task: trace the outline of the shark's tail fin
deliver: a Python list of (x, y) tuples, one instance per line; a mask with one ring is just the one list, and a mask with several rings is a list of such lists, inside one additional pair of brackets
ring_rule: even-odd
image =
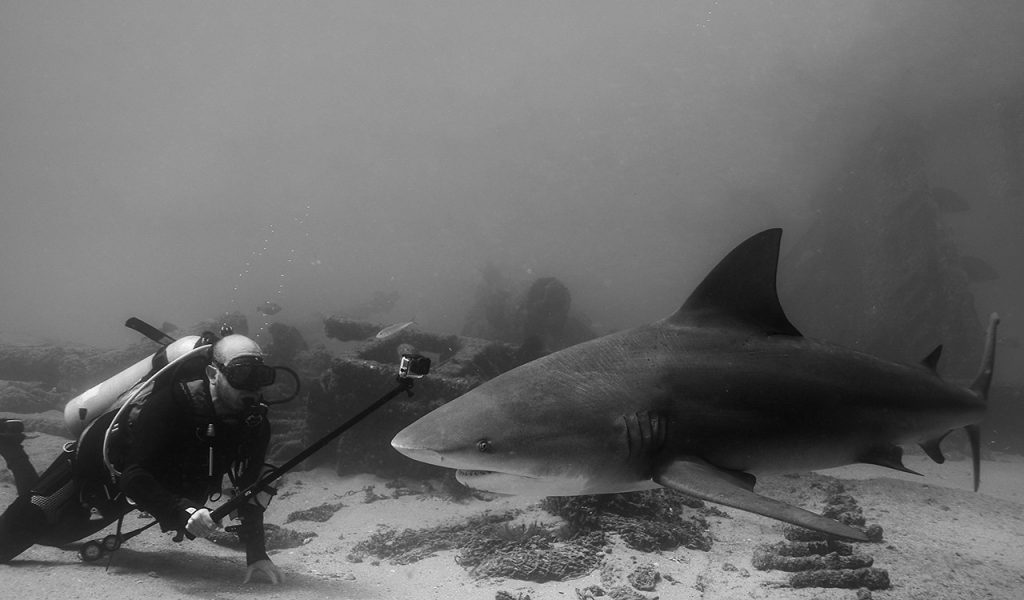
[[(996, 313), (991, 313), (986, 338), (985, 347), (980, 370), (970, 389), (981, 399), (987, 402), (989, 390), (994, 368), (996, 333), (999, 317)], [(972, 424), (965, 427), (969, 440), (972, 454), (974, 491), (978, 490), (980, 482), (980, 425)]]
[(970, 388), (983, 399), (987, 399), (988, 392), (993, 373), (994, 365), (996, 338), (996, 330), (1000, 320), (998, 314), (992, 313), (990, 317), (985, 344), (984, 352), (979, 373)]

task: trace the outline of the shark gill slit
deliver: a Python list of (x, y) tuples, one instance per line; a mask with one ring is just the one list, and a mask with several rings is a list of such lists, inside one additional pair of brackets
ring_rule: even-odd
[(647, 456), (658, 451), (664, 446), (667, 435), (664, 419), (659, 415), (644, 411), (640, 411), (636, 413), (623, 415), (626, 436), (627, 452), (629, 457)]

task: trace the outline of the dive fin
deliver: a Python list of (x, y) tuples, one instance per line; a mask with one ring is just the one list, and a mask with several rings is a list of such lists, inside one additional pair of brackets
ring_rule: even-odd
[(921, 442), (919, 445), (930, 458), (936, 463), (941, 464), (946, 460), (941, 450), (940, 443), (950, 432), (948, 431), (935, 438)]
[(752, 492), (751, 476), (723, 470), (698, 459), (676, 459), (659, 470), (653, 478), (656, 483), (701, 499), (765, 516), (837, 537), (858, 541), (869, 541), (864, 532), (836, 521), (797, 507)]
[(166, 346), (174, 342), (175, 338), (136, 317), (131, 317), (125, 322), (125, 326), (138, 332), (155, 342), (161, 345)]
[(906, 467), (902, 462), (903, 449), (899, 446), (891, 444), (874, 447), (870, 449), (858, 458), (859, 462), (881, 466), (916, 475), (921, 475), (921, 474)]

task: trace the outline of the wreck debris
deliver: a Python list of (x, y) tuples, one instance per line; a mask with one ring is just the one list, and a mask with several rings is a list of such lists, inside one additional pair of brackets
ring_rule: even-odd
[[(886, 570), (873, 567), (874, 558), (856, 550), (861, 548), (850, 543), (833, 539), (823, 534), (794, 526), (786, 527), (785, 537), (788, 541), (761, 545), (754, 549), (751, 564), (759, 570), (777, 570), (791, 573), (788, 584), (793, 588), (814, 587), (864, 589), (871, 590), (886, 589), (890, 586), (889, 576)], [(811, 487), (823, 488), (828, 496), (822, 514), (846, 524), (864, 528), (866, 524), (862, 509), (839, 481), (829, 478), (824, 485), (816, 483)], [(872, 541), (880, 541), (882, 537), (882, 528), (872, 524), (867, 530)]]
[(750, 563), (758, 570), (777, 570), (789, 572), (802, 572), (816, 570), (830, 570), (859, 569), (872, 566), (873, 558), (863, 554), (854, 554), (844, 555), (837, 552), (832, 552), (825, 554), (814, 554), (803, 556), (788, 556), (775, 553), (766, 548), (756, 548)]
[(325, 334), (330, 338), (345, 342), (365, 340), (371, 338), (379, 330), (381, 326), (366, 322), (339, 316), (332, 316), (324, 319)]
[(878, 590), (887, 589), (891, 586), (888, 573), (885, 569), (871, 568), (860, 568), (856, 569), (832, 569), (814, 570), (795, 573), (790, 577), (789, 586), (796, 588), (805, 588), (809, 587), (854, 589), (865, 588), (869, 590)]

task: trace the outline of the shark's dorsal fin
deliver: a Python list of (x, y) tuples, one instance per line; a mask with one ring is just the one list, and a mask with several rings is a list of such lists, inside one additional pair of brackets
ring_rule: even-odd
[(922, 365), (924, 366), (933, 372), (937, 373), (937, 366), (943, 349), (943, 345), (939, 345), (927, 356), (922, 361)]
[(667, 320), (674, 324), (716, 323), (757, 328), (767, 334), (801, 336), (800, 332), (792, 325), (784, 313), (777, 295), (776, 280), (779, 250), (782, 230), (777, 228), (764, 231), (749, 238), (735, 248), (706, 276), (676, 313)]

